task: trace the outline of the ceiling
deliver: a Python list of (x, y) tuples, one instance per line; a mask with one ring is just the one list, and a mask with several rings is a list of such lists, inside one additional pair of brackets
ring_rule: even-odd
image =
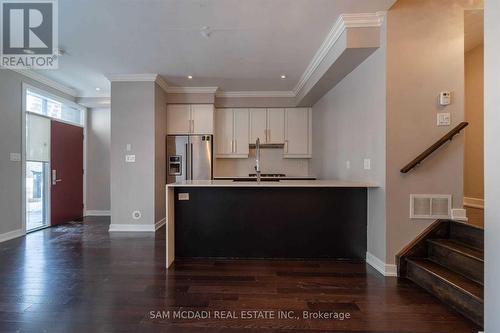
[[(43, 75), (75, 89), (79, 96), (109, 96), (109, 83), (104, 74), (127, 74), (158, 73), (172, 86), (216, 86), (225, 91), (289, 91), (293, 89), (340, 14), (347, 13), (371, 13), (389, 9), (395, 0), (184, 0), (59, 0), (59, 46), (67, 52), (59, 59), (59, 69), (39, 71)], [(287, 75), (285, 80), (280, 75)]]

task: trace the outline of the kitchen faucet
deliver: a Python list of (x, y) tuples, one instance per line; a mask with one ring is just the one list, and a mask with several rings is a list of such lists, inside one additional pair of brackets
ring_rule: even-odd
[(255, 168), (257, 178), (257, 182), (260, 183), (261, 179), (261, 175), (260, 160), (260, 140), (261, 139), (257, 138), (256, 143), (256, 164), (254, 168)]

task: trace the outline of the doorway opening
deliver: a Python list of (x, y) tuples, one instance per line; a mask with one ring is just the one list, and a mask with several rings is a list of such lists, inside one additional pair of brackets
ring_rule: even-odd
[(465, 120), (470, 124), (465, 132), (464, 157), (464, 205), (468, 219), (468, 223), (473, 224), (482, 228), (484, 227), (484, 110), (484, 10), (481, 5), (481, 8), (473, 8), (465, 10), (464, 15), (464, 28), (465, 100)]
[(24, 227), (25, 232), (30, 232), (38, 230), (54, 225), (70, 221), (83, 216), (84, 200), (84, 145), (85, 109), (70, 101), (64, 100), (33, 87), (23, 84), (23, 118), (24, 122), (23, 181), (23, 187), (24, 203), (23, 207)]

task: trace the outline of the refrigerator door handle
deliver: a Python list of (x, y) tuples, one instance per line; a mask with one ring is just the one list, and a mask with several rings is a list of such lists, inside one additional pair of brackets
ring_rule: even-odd
[(191, 180), (192, 166), (192, 161), (190, 151), (190, 147), (188, 143), (186, 143), (185, 146), (185, 155), (186, 159), (185, 163), (186, 167), (186, 174), (185, 179), (187, 180)]
[(190, 157), (191, 169), (190, 180), (193, 180), (193, 143), (191, 143), (190, 146), (191, 146), (190, 153)]

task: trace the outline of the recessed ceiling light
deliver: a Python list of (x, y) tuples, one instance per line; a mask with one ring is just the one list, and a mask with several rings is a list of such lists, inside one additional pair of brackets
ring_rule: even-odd
[(97, 92), (101, 90), (101, 88), (97, 87), (95, 89)]
[(285, 75), (281, 75), (281, 79), (286, 79), (287, 76)]
[(190, 75), (187, 76), (188, 79), (192, 79), (194, 77)]

